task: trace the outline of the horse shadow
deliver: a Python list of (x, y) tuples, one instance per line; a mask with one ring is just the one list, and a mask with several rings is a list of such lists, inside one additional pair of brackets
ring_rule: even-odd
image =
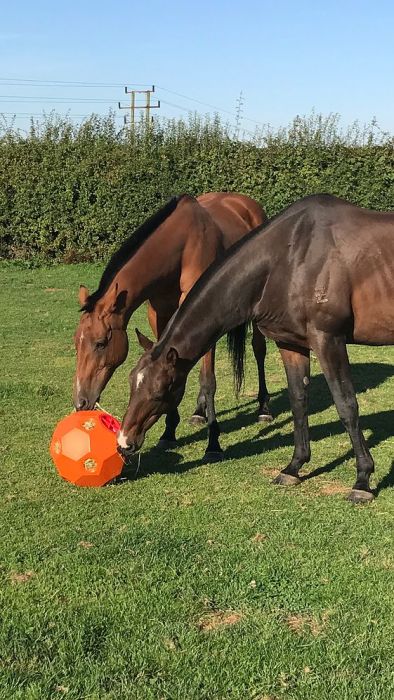
[[(355, 363), (351, 366), (353, 381), (357, 395), (378, 387), (394, 374), (394, 367), (384, 363)], [(248, 400), (240, 405), (240, 409), (234, 416), (234, 406), (217, 412), (221, 433), (231, 433), (257, 423), (257, 415), (256, 400)], [(333, 400), (327, 384), (323, 374), (320, 373), (310, 377), (308, 415), (311, 416), (324, 411), (333, 405)], [(292, 422), (287, 387), (277, 392), (272, 393), (269, 405), (275, 420), (264, 427), (263, 434), (277, 430)], [(179, 447), (186, 446), (198, 440), (206, 440), (206, 425), (177, 440)], [(226, 418), (230, 413), (230, 417)]]
[(393, 459), (390, 470), (378, 483), (374, 491), (375, 495), (378, 495), (381, 491), (385, 489), (394, 487), (394, 461)]
[(111, 483), (119, 485), (132, 481), (142, 479), (154, 474), (181, 474), (201, 465), (201, 460), (195, 460), (194, 464), (182, 462), (183, 456), (174, 451), (162, 451), (157, 448), (153, 448), (146, 452), (142, 451), (131, 458), (129, 462), (125, 464), (121, 474), (115, 479)]
[[(241, 459), (247, 457), (260, 457), (279, 448), (289, 448), (289, 461), (294, 443), (292, 433), (282, 434), (278, 431), (292, 422), (287, 389), (283, 389), (272, 395), (270, 405), (274, 418), (273, 422), (264, 425), (253, 438), (238, 441), (228, 447), (225, 452), (225, 459)], [(136, 455), (134, 463), (126, 466), (120, 478), (120, 483), (146, 477), (154, 473), (169, 474), (167, 473), (181, 474), (201, 466), (203, 457), (187, 461), (182, 461), (182, 455), (174, 451), (164, 453), (154, 448), (142, 454), (140, 466)], [(352, 367), (352, 375), (357, 395), (379, 386), (394, 374), (394, 367), (383, 363), (354, 363)], [(363, 431), (372, 431), (366, 443), (370, 449), (377, 446), (391, 436), (393, 431), (393, 411), (389, 410), (360, 416), (361, 427)], [(248, 400), (242, 404), (238, 413), (233, 415), (234, 407), (220, 411), (217, 416), (221, 418), (220, 425), (222, 433), (230, 433), (256, 423), (255, 400)], [(310, 387), (309, 415), (314, 415), (322, 412), (334, 404), (323, 374), (311, 376)], [(309, 427), (312, 451), (314, 443), (331, 435), (347, 435), (340, 419)], [(315, 468), (302, 477), (305, 481), (331, 472), (345, 461), (354, 457), (352, 448), (327, 464)], [(206, 439), (206, 428), (205, 427), (179, 439), (177, 448), (188, 445), (198, 440)], [(394, 460), (389, 471), (378, 483), (374, 493), (378, 494), (381, 490), (394, 486)]]
[[(245, 440), (230, 446), (226, 451), (226, 457), (230, 459), (238, 459), (246, 457), (259, 457), (279, 448), (289, 448), (289, 462), (294, 445), (293, 434), (283, 434), (267, 435), (264, 430), (260, 439)], [(370, 431), (370, 435), (366, 440), (369, 449), (373, 449), (389, 438), (393, 431), (393, 410), (389, 410), (360, 416), (361, 429), (365, 432)], [(313, 444), (330, 436), (348, 437), (340, 419), (309, 427), (311, 443), (312, 458), (313, 460)], [(354, 454), (349, 442), (349, 449), (343, 454), (326, 464), (315, 468), (301, 477), (305, 481), (329, 473), (349, 459), (354, 459)], [(376, 491), (378, 493), (385, 488), (394, 486), (394, 460), (389, 471), (377, 484)]]

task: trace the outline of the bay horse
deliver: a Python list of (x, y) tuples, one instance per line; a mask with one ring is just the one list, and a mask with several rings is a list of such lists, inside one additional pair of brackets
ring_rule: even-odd
[[(144, 339), (145, 352), (130, 375), (131, 397), (118, 437), (119, 450), (126, 459), (142, 446), (146, 432), (161, 414), (176, 407), (182, 398), (188, 373), (197, 360), (225, 333), (229, 333), (233, 365), (238, 386), (242, 380), (246, 324), (253, 319), (261, 333), (277, 342), (285, 368), (294, 423), (294, 452), (291, 460), (274, 481), (279, 484), (291, 485), (300, 483), (299, 469), (310, 460), (307, 398), (310, 375), (310, 349), (316, 354), (330, 389), (339, 415), (350, 437), (356, 458), (357, 478), (348, 498), (355, 503), (370, 501), (373, 497), (369, 483), (374, 464), (359, 424), (358, 405), (352, 381), (346, 344), (394, 345), (394, 212), (382, 213), (361, 208), (330, 195), (313, 195), (300, 200), (235, 244), (221, 261), (212, 265), (200, 278), (170, 322), (156, 346)], [(208, 421), (218, 436), (219, 431), (211, 404), (207, 404)]]
[[(196, 198), (186, 195), (173, 198), (129, 237), (110, 260), (104, 271), (97, 290), (91, 296), (85, 286), (81, 285), (79, 295), (82, 314), (74, 337), (77, 356), (73, 396), (74, 407), (78, 410), (93, 409), (116, 368), (124, 362), (128, 353), (127, 325), (133, 312), (144, 302), (148, 300), (148, 318), (155, 337), (159, 338), (171, 317), (205, 269), (236, 241), (267, 219), (260, 205), (249, 197), (235, 193), (206, 193)], [(200, 390), (195, 411), (191, 419), (192, 423), (206, 423), (207, 404), (213, 405), (216, 383), (214, 371), (214, 346), (204, 353), (200, 375)], [(264, 362), (266, 351), (265, 339), (255, 326), (252, 343), (258, 366), (259, 384), (259, 421), (272, 419), (268, 405), (268, 394), (265, 381)], [(165, 449), (176, 445), (176, 428), (179, 422), (177, 407), (166, 415), (166, 428), (158, 444)], [(212, 462), (223, 457), (216, 441), (209, 437), (205, 459)]]

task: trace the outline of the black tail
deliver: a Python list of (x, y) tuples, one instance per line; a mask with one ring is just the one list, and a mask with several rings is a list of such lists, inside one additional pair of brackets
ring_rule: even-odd
[(244, 367), (245, 349), (247, 333), (248, 333), (249, 322), (245, 322), (231, 330), (227, 333), (227, 347), (231, 359), (234, 377), (234, 385), (237, 397), (242, 387), (244, 382)]

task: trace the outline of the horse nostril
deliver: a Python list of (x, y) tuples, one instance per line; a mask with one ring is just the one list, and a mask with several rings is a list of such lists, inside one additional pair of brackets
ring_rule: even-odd
[(78, 401), (78, 402), (76, 407), (77, 411), (86, 410), (88, 407), (88, 400), (85, 398), (80, 398)]
[(129, 463), (132, 457), (136, 452), (138, 448), (137, 444), (133, 442), (129, 445), (127, 435), (121, 428), (117, 434), (117, 450), (126, 464)]
[(118, 452), (125, 461), (128, 462), (133, 455), (135, 454), (136, 450), (135, 445), (132, 444), (125, 447), (118, 445), (117, 450)]

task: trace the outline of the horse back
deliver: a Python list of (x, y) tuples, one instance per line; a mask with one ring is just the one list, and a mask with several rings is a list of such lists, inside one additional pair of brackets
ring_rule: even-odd
[(299, 201), (277, 216), (267, 228), (249, 241), (242, 252), (245, 258), (242, 266), (251, 265), (262, 270), (265, 263), (269, 272), (256, 308), (262, 332), (267, 322), (266, 334), (280, 340), (297, 337), (310, 347), (314, 329), (333, 334), (345, 335), (347, 341), (363, 344), (394, 344), (394, 213), (382, 213), (361, 208), (329, 195), (316, 195)]
[(258, 202), (243, 194), (227, 192), (213, 192), (201, 195), (197, 199), (198, 203), (208, 212), (220, 230), (222, 235), (222, 244), (224, 249), (228, 248), (234, 243), (243, 237), (246, 233), (259, 226), (268, 219), (263, 209)]

